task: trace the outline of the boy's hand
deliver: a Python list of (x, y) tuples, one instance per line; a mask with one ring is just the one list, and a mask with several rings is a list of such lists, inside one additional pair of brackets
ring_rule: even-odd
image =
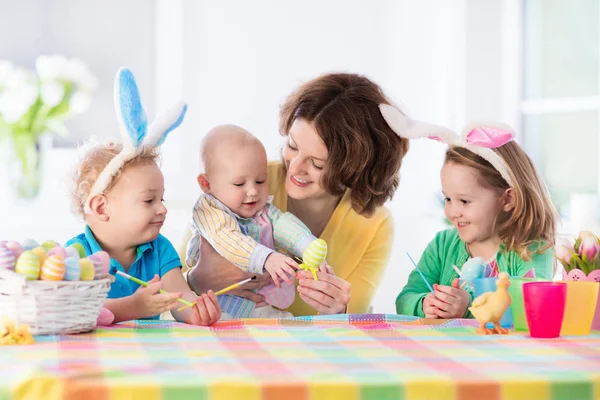
[(195, 325), (208, 326), (213, 324), (219, 320), (221, 316), (221, 309), (219, 304), (213, 291), (209, 290), (207, 294), (203, 294), (196, 299), (196, 305), (192, 309), (192, 316), (191, 323)]
[(455, 278), (452, 282), (452, 286), (438, 285), (434, 285), (435, 298), (430, 301), (438, 309), (434, 311), (438, 317), (446, 319), (455, 318), (460, 318), (464, 317), (468, 306), (471, 300), (469, 293), (464, 290), (459, 288), (459, 279)]
[(146, 287), (140, 286), (133, 295), (136, 304), (136, 308), (140, 314), (140, 318), (149, 318), (170, 310), (174, 308), (179, 304), (177, 299), (181, 297), (183, 293), (170, 293), (162, 294), (158, 292), (162, 288), (162, 284), (158, 275), (155, 275), (152, 280), (148, 281), (148, 286)]
[(292, 259), (280, 253), (274, 252), (266, 258), (264, 269), (268, 271), (277, 287), (281, 287), (280, 279), (289, 284), (293, 284), (289, 276), (294, 277), (295, 273), (298, 268), (298, 264)]
[(428, 293), (425, 297), (422, 304), (422, 309), (425, 315), (425, 318), (437, 319), (438, 317), (437, 312), (437, 308), (433, 303), (434, 299), (435, 301), (435, 297), (432, 293)]

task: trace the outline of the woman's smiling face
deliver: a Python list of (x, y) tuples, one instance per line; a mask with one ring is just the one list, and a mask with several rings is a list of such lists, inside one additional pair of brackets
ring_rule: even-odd
[(327, 162), (328, 154), (328, 150), (318, 134), (313, 124), (303, 119), (296, 119), (293, 123), (287, 135), (287, 142), (283, 150), (283, 156), (286, 166), (287, 172), (285, 186), (287, 193), (291, 198), (299, 200), (308, 198), (319, 197), (326, 193), (320, 183), (323, 170)]

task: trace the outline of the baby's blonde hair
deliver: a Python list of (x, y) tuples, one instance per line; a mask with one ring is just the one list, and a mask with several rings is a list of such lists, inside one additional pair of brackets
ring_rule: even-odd
[[(514, 184), (513, 188), (515, 192), (515, 207), (507, 213), (501, 212), (495, 221), (495, 231), (506, 247), (506, 251), (515, 251), (524, 261), (530, 261), (534, 253), (540, 254), (554, 246), (558, 213), (551, 200), (543, 181), (539, 176), (531, 160), (528, 156), (516, 142), (512, 141), (493, 150), (505, 161)], [(483, 186), (504, 191), (510, 187), (501, 175), (488, 161), (476, 154), (462, 147), (451, 146), (446, 152), (445, 163), (453, 163), (470, 167), (478, 171), (480, 182)], [(530, 250), (530, 245), (537, 245), (535, 251)]]
[[(103, 144), (92, 144), (90, 143), (83, 148), (83, 155), (73, 176), (73, 186), (70, 194), (72, 211), (77, 214), (85, 218), (84, 205), (97, 178), (111, 160), (122, 151), (123, 146), (113, 141), (109, 141)], [(105, 190), (105, 193), (111, 190), (118, 180), (123, 170), (129, 166), (150, 163), (159, 164), (160, 154), (156, 147), (143, 147), (135, 157), (125, 163), (121, 169), (117, 173)]]

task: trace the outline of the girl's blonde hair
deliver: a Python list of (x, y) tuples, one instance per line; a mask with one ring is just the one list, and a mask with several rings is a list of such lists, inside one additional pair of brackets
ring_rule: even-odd
[[(75, 213), (85, 217), (84, 204), (91, 190), (99, 175), (113, 158), (122, 151), (123, 145), (110, 141), (104, 144), (99, 144), (93, 145), (89, 144), (85, 147), (83, 156), (73, 176), (73, 187), (70, 192), (72, 211)], [(158, 164), (160, 155), (156, 147), (143, 147), (135, 157), (125, 163), (105, 190), (106, 193), (113, 188), (125, 168), (129, 166), (150, 163)]]
[[(516, 142), (511, 141), (493, 150), (505, 161), (514, 183), (513, 187), (515, 194), (515, 206), (511, 211), (499, 213), (495, 221), (495, 230), (506, 247), (506, 251), (515, 251), (524, 261), (530, 261), (534, 253), (540, 254), (554, 246), (556, 230), (557, 212), (551, 200), (543, 180), (539, 176), (531, 160), (528, 156)], [(476, 154), (462, 147), (452, 146), (447, 150), (444, 163), (453, 163), (470, 167), (478, 171), (481, 178), (480, 182), (483, 186), (504, 191), (510, 187), (500, 174), (488, 161)]]

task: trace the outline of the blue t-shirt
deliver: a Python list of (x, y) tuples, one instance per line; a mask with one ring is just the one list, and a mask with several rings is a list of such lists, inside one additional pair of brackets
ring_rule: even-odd
[[(137, 255), (136, 259), (127, 272), (130, 275), (144, 281), (150, 281), (156, 273), (161, 277), (174, 268), (181, 268), (181, 263), (177, 253), (170, 241), (160, 234), (153, 242), (143, 244), (137, 247)], [(117, 270), (125, 272), (122, 266), (115, 259), (111, 258), (109, 272), (111, 275), (115, 275), (116, 280), (112, 284), (107, 297), (112, 299), (126, 297), (131, 295), (139, 288), (138, 284), (119, 275), (116, 275)], [(69, 240), (65, 246), (78, 242), (82, 244), (88, 256), (102, 249), (95, 238), (88, 225), (83, 233)], [(157, 315), (149, 319), (159, 319), (161, 315)]]

